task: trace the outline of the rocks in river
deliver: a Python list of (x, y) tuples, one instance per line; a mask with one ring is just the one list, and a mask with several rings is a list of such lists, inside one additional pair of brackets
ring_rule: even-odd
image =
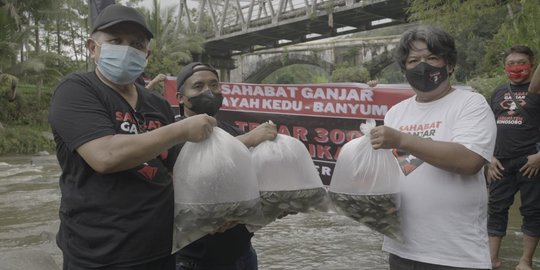
[(38, 166), (42, 166), (57, 165), (58, 163), (58, 159), (57, 161), (56, 155), (50, 155), (47, 151), (43, 151), (41, 152), (36, 153), (36, 155), (32, 156), (31, 161), (31, 165)]
[(374, 230), (398, 241), (402, 241), (400, 222), (397, 199), (399, 194), (366, 195), (355, 195), (339, 193), (329, 192), (330, 197), (336, 208), (339, 212), (352, 219), (361, 223)]

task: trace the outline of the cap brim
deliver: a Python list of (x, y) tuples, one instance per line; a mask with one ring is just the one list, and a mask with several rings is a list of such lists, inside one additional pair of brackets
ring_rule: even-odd
[(138, 22), (134, 20), (119, 19), (114, 21), (113, 21), (96, 28), (96, 32), (98, 30), (100, 31), (110, 27), (117, 24), (124, 22), (128, 22), (133, 23), (139, 26), (144, 32), (149, 40), (153, 38), (153, 34), (152, 33), (146, 26), (142, 25)]

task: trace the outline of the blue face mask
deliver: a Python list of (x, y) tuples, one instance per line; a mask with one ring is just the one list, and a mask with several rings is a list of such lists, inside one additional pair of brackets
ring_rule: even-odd
[(125, 85), (134, 82), (143, 72), (146, 65), (146, 54), (143, 52), (132, 47), (124, 45), (116, 45), (104, 43), (101, 46), (101, 50), (99, 58), (96, 64), (98, 69), (107, 79), (116, 84), (121, 85)]

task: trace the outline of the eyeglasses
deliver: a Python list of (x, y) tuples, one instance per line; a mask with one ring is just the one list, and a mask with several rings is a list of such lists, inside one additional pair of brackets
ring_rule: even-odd
[(135, 120), (135, 125), (136, 123), (138, 133), (143, 133), (147, 131), (146, 126), (146, 120), (143, 114), (139, 112), (135, 111), (132, 111), (132, 115), (134, 120)]

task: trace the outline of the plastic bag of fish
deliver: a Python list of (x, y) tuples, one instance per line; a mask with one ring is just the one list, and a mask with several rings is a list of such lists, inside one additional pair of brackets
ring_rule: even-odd
[(252, 231), (270, 223), (279, 217), (287, 213), (305, 213), (312, 210), (327, 211), (330, 203), (326, 190), (322, 183), (321, 179), (307, 150), (303, 143), (293, 137), (281, 134), (278, 134), (274, 140), (264, 142), (251, 149), (253, 163), (259, 183), (261, 202), (263, 214), (258, 221), (259, 226), (253, 226), (247, 227)]
[(249, 223), (252, 217), (257, 217), (261, 215), (259, 188), (254, 168), (252, 164), (251, 155), (247, 147), (238, 140), (219, 128), (215, 127), (211, 135), (207, 140), (197, 143), (187, 142), (183, 147), (175, 163), (173, 176), (174, 186), (175, 210), (174, 209), (173, 253), (207, 234), (214, 232), (225, 224), (232, 221), (245, 224)]
[(343, 146), (335, 166), (329, 188), (329, 194), (332, 202), (338, 212), (359, 222), (376, 231), (396, 240), (402, 241), (399, 211), (399, 183), (400, 171), (398, 163), (390, 149), (373, 149), (370, 140), (370, 131), (376, 125), (374, 120), (369, 119), (359, 127), (364, 136), (352, 140)]

